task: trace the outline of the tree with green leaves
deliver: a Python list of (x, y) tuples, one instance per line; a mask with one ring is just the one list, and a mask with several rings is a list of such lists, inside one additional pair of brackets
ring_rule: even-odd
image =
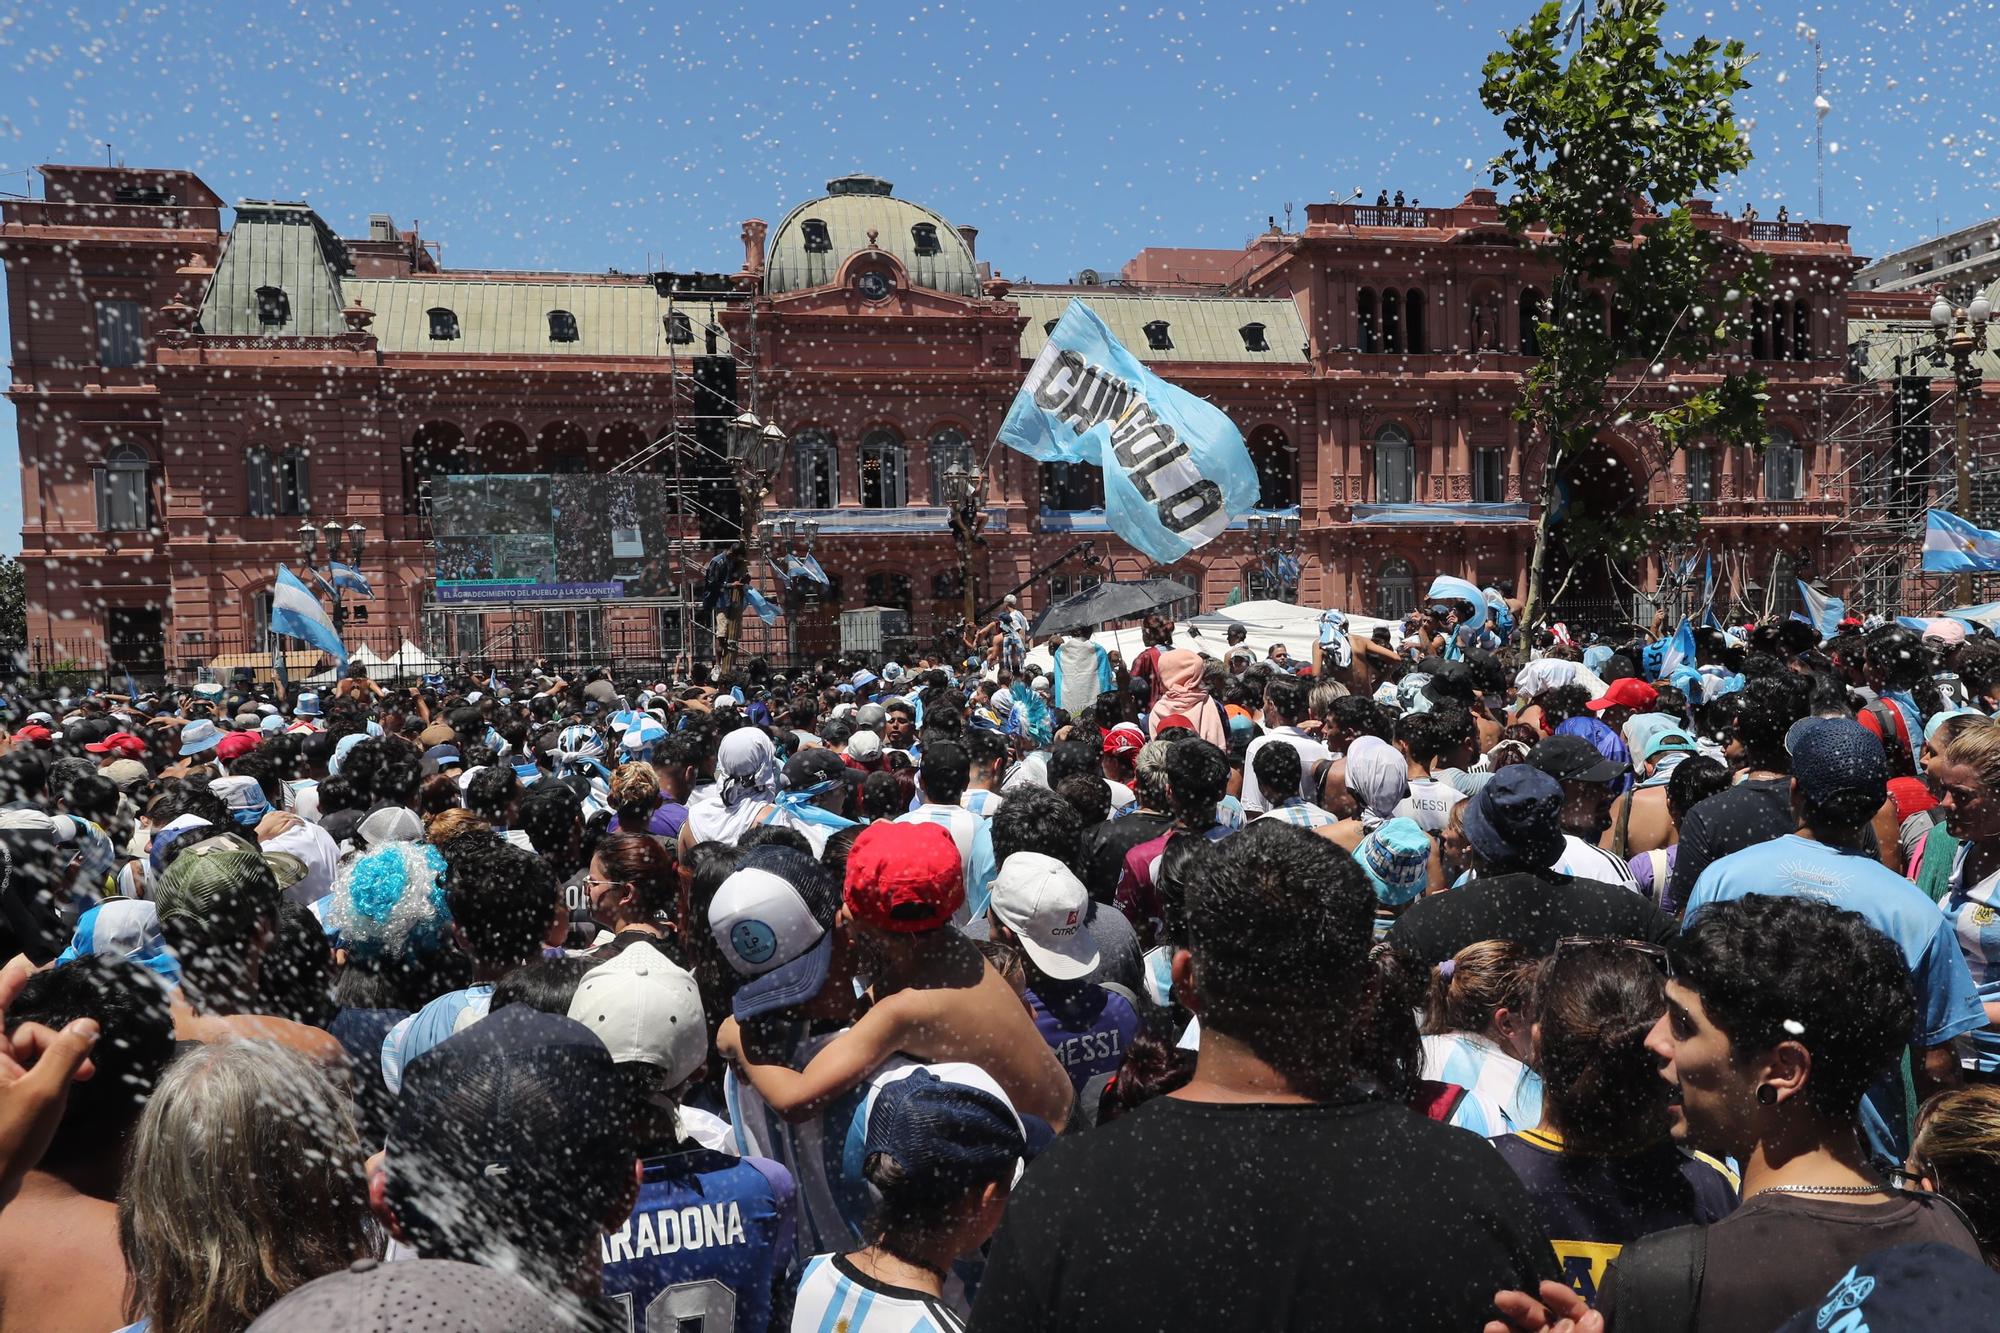
[[(1559, 0), (1550, 0), (1485, 63), (1481, 101), (1501, 118), (1511, 145), (1491, 161), (1493, 183), (1516, 191), (1501, 210), (1506, 226), (1553, 265), (1551, 295), (1537, 324), (1540, 359), (1524, 380), (1515, 414), (1545, 451), (1535, 496), (1541, 502), (1522, 623), (1531, 627), (1544, 611), (1552, 534), (1559, 523), (1569, 555), (1634, 563), (1649, 543), (1689, 539), (1699, 518), (1693, 502), (1673, 510), (1629, 513), (1592, 509), (1589, 495), (1566, 493), (1564, 474), (1611, 430), (1653, 439), (1662, 458), (1696, 440), (1761, 448), (1764, 381), (1735, 354), (1745, 333), (1748, 294), (1768, 276), (1763, 259), (1702, 229), (1686, 204), (1744, 169), (1752, 155), (1730, 100), (1748, 86), (1743, 44), (1698, 37), (1678, 55), (1665, 49), (1660, 30), (1666, 0), (1591, 0), (1566, 23)], [(1611, 290), (1620, 315), (1615, 338), (1588, 292)], [(1717, 370), (1697, 381), (1675, 381), (1669, 369), (1697, 365)], [(1634, 391), (1615, 394), (1610, 383), (1624, 365)]]
[(25, 577), (24, 567), (16, 557), (0, 556), (0, 646), (15, 648), (25, 645), (27, 636)]

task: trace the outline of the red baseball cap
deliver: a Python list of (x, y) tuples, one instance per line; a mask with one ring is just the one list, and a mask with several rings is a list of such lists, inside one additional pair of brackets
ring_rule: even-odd
[(54, 734), (49, 728), (39, 725), (31, 725), (22, 728), (14, 733), (12, 739), (18, 742), (48, 743), (53, 740)]
[(232, 732), (222, 737), (215, 749), (218, 759), (226, 762), (240, 756), (257, 747), (260, 737), (252, 732)]
[(143, 757), (147, 748), (144, 739), (127, 732), (117, 732), (98, 742), (88, 743), (83, 747), (86, 752), (97, 754), (115, 753), (126, 756)]
[(904, 824), (881, 821), (868, 825), (854, 842), (847, 859), (844, 889), (845, 906), (857, 920), (882, 930), (904, 933), (928, 932), (948, 924), (964, 899), (963, 870), (955, 842), (942, 826), (929, 823)]
[(1654, 687), (1636, 678), (1629, 677), (1612, 682), (1601, 697), (1587, 702), (1586, 707), (1595, 711), (1616, 707), (1635, 709), (1649, 708), (1658, 700), (1658, 692)]

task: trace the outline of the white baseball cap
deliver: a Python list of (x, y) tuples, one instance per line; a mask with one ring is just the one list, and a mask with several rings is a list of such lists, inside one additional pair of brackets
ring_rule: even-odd
[(830, 931), (839, 910), (840, 890), (832, 875), (805, 853), (769, 844), (752, 850), (723, 882), (708, 908), (711, 934), (725, 962), (743, 981), (732, 998), (732, 1012), (740, 1022), (777, 1009), (789, 1008), (815, 996), (827, 982), (834, 939)]
[(664, 1071), (669, 1086), (684, 1084), (705, 1063), (708, 1047), (707, 1029), (699, 989), (694, 977), (647, 943), (634, 943), (610, 960), (586, 973), (569, 1005), (568, 1016), (589, 1028), (610, 1051), (614, 1063), (646, 1063)]
[(988, 907), (992, 915), (1017, 935), (1023, 949), (1038, 970), (1055, 980), (1078, 980), (1088, 975), (1100, 964), (1099, 952), (1085, 925), (1089, 903), (1086, 887), (1061, 861), (1041, 853), (1022, 851), (1007, 856), (993, 882)]
[(846, 750), (848, 754), (858, 761), (864, 763), (871, 762), (881, 756), (883, 746), (880, 736), (874, 730), (862, 729), (852, 733), (847, 741)]

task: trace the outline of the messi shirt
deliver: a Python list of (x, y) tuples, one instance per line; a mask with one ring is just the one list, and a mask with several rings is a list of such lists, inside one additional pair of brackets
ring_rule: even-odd
[(1537, 1218), (1553, 1246), (1567, 1283), (1593, 1305), (1607, 1268), (1625, 1245), (1651, 1233), (1689, 1224), (1710, 1224), (1729, 1214), (1736, 1205), (1737, 1180), (1712, 1159), (1685, 1152), (1671, 1144), (1634, 1156), (1611, 1159), (1566, 1152), (1561, 1138), (1550, 1131), (1530, 1129), (1490, 1140), (1518, 1175), (1534, 1203)]
[(645, 1160), (638, 1202), (623, 1228), (601, 1237), (602, 1289), (607, 1302), (623, 1312), (626, 1333), (764, 1333), (772, 1324), (774, 1290), (790, 1291), (793, 1270), (797, 1200), (793, 1177), (779, 1163), (759, 1157), (735, 1157), (701, 1147)]

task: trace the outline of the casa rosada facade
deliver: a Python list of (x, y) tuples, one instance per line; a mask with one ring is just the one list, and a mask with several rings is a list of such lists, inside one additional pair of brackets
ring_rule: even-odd
[[(360, 527), (373, 600), (349, 602), (348, 640), (386, 652), (408, 639), (441, 656), (646, 658), (706, 640), (684, 605), (738, 501), (720, 452), (727, 418), (746, 408), (790, 437), (762, 517), (806, 528), (830, 583), (750, 643), (774, 654), (832, 649), (841, 608), (904, 606), (921, 635), (963, 606), (943, 474), (955, 462), (983, 469), (985, 524), (971, 563), (982, 607), (1016, 585), (1029, 612), (1093, 578), (1159, 573), (1107, 528), (1095, 469), (1044, 467), (993, 441), (1025, 372), (1068, 302), (1080, 298), (1153, 370), (1221, 407), (1243, 431), (1259, 470), (1265, 516), (1298, 525), (1243, 522), (1168, 571), (1197, 587), (1205, 610), (1239, 592), (1380, 615), (1405, 611), (1438, 572), (1524, 585), (1535, 520), (1536, 444), (1511, 416), (1549, 278), (1543, 260), (1504, 230), (1492, 191), (1476, 189), (1450, 208), (1309, 204), (1301, 231), (1268, 230), (1239, 250), (1147, 248), (1117, 273), (1057, 285), (1008, 281), (977, 256), (975, 228), (955, 225), (869, 176), (843, 177), (772, 226), (746, 220), (734, 272), (600, 275), (441, 268), (431, 248), (381, 214), (346, 238), (304, 204), (223, 200), (189, 171), (45, 166), (42, 199), (6, 199), (0, 236), (13, 338), (10, 396), (19, 418), (30, 639), (84, 666), (180, 674), (265, 653), (270, 590), (280, 562), (299, 566), (300, 525)], [(1862, 264), (1837, 223), (1755, 223), (1704, 211), (1701, 225), (1770, 259), (1771, 289), (1758, 306), (1752, 355), (1771, 382), (1769, 449), (1661, 455), (1643, 439), (1608, 436), (1570, 480), (1596, 503), (1703, 504), (1709, 549), (1743, 553), (1745, 569), (1829, 572), (1838, 564), (1848, 465), (1829, 428), (1848, 377), (1847, 323), (1863, 298), (1874, 316), (1922, 318), (1923, 294), (1849, 296), (1847, 280)], [(437, 475), (605, 472), (655, 473), (684, 513), (672, 574), (655, 596), (517, 604), (440, 594), (430, 492)], [(1661, 573), (1654, 557), (1642, 568), (1587, 571), (1564, 592), (1578, 615), (1606, 610)], [(1615, 391), (1649, 404), (1718, 368), (1633, 365)], [(1096, 563), (1061, 558), (1087, 540)], [(759, 586), (782, 600), (761, 558)]]

